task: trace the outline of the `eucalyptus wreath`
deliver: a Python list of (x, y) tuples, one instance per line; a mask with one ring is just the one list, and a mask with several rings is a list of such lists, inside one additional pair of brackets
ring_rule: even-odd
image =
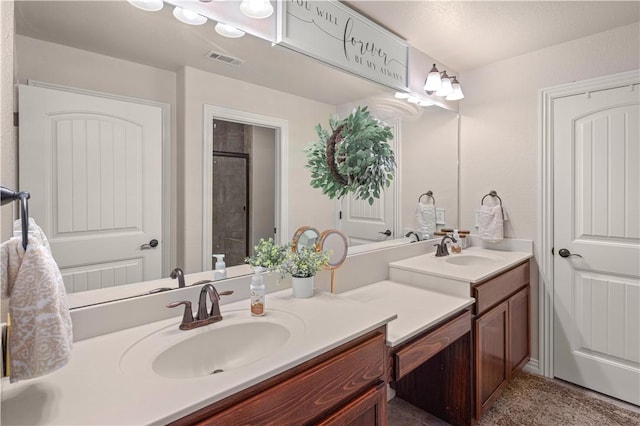
[(394, 177), (396, 163), (393, 151), (387, 141), (393, 137), (390, 128), (372, 117), (366, 107), (359, 107), (342, 120), (330, 116), (329, 122), (331, 133), (319, 124), (315, 127), (319, 140), (307, 146), (305, 150), (308, 161), (306, 166), (311, 172), (311, 186), (319, 189), (330, 198), (340, 198), (349, 193), (353, 193), (357, 199), (367, 200), (371, 204), (380, 197), (381, 191), (388, 187)]

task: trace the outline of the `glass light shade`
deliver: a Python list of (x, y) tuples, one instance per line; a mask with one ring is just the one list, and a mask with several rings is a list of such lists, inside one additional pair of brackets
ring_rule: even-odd
[(160, 11), (163, 7), (163, 0), (127, 0), (130, 4), (139, 9), (147, 11)]
[(175, 7), (173, 11), (174, 17), (179, 20), (179, 21), (189, 25), (201, 25), (207, 22), (207, 18), (195, 12), (179, 7)]
[(420, 100), (419, 105), (424, 107), (428, 106), (432, 106), (435, 104), (432, 101), (428, 100)]
[(418, 104), (420, 101), (420, 99), (414, 96), (409, 96), (407, 100), (409, 103)]
[(464, 98), (463, 92), (462, 92), (460, 83), (458, 82), (456, 76), (452, 77), (452, 93), (445, 97), (446, 100), (450, 101), (454, 101), (459, 100)]
[(215, 29), (217, 33), (225, 37), (232, 38), (238, 38), (243, 36), (246, 33), (230, 25), (219, 22), (216, 24)]
[(424, 87), (424, 90), (428, 92), (435, 92), (441, 88), (441, 76), (434, 63), (433, 66), (427, 76)]
[(396, 92), (394, 96), (395, 98), (400, 99), (407, 99), (409, 96), (409, 94), (407, 93), (400, 92)]
[(274, 10), (269, 0), (242, 0), (240, 7), (240, 11), (246, 16), (257, 19), (263, 19), (268, 17), (272, 15)]
[(445, 70), (442, 74), (441, 79), (442, 86), (441, 87), (435, 94), (438, 96), (448, 96), (453, 90), (450, 78), (449, 77), (446, 73), (446, 71)]

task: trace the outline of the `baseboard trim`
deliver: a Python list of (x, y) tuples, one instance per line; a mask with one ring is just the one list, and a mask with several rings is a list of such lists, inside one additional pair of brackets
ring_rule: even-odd
[(523, 371), (527, 372), (526, 373), (538, 375), (542, 375), (540, 370), (539, 367), (539, 361), (536, 359), (530, 359), (528, 363), (523, 367)]

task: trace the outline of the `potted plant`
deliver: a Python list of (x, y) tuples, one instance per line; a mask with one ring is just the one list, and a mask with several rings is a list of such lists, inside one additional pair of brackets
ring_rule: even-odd
[(314, 284), (313, 282), (315, 273), (322, 269), (329, 259), (329, 253), (326, 251), (319, 251), (312, 247), (302, 247), (297, 250), (289, 250), (281, 266), (281, 270), (284, 274), (288, 273), (292, 275), (292, 289), (294, 297), (299, 298), (307, 298), (313, 296)]
[(246, 263), (255, 268), (260, 267), (267, 271), (281, 271), (281, 267), (287, 255), (289, 245), (277, 245), (271, 237), (267, 240), (261, 238), (256, 246), (254, 246), (254, 252), (253, 256), (247, 257), (245, 260)]

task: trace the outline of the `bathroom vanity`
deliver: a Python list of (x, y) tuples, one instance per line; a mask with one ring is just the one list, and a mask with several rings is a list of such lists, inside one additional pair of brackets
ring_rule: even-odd
[[(390, 279), (399, 282), (405, 282), (418, 287), (432, 289), (461, 297), (470, 296), (476, 300), (470, 311), (472, 358), (471, 372), (473, 401), (471, 414), (478, 421), (506, 387), (514, 375), (524, 367), (530, 356), (530, 272), (529, 259), (532, 253), (524, 252), (488, 250), (474, 247), (457, 254), (436, 258), (432, 253), (390, 263)], [(434, 412), (431, 402), (424, 403), (413, 395), (420, 395), (407, 387), (407, 392), (398, 392), (402, 398), (450, 422), (442, 413)], [(454, 424), (470, 424), (461, 419)]]

